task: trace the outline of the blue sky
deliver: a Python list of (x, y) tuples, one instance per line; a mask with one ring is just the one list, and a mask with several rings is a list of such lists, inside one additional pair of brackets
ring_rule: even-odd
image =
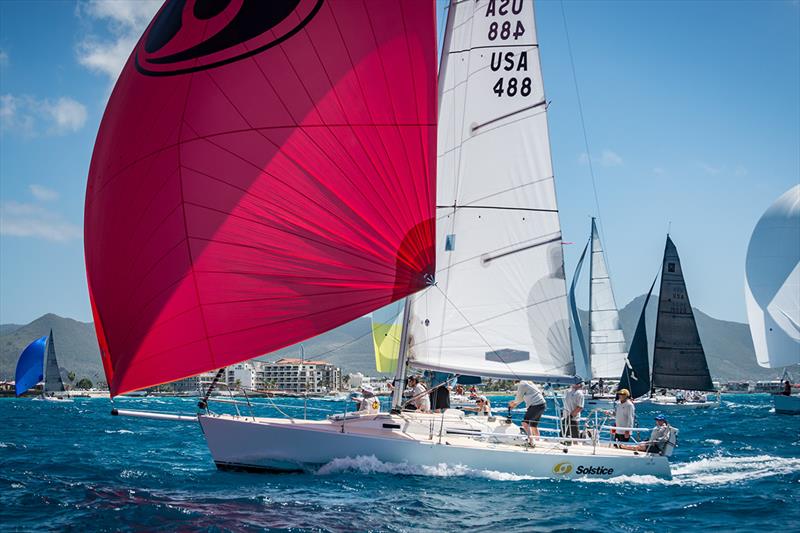
[[(586, 155), (560, 1), (537, 2), (537, 21), (547, 95), (552, 102), (549, 115), (552, 148), (564, 239), (577, 243), (566, 247), (568, 276), (589, 233), (589, 216), (598, 214), (587, 163), (590, 156), (596, 179), (602, 228), (618, 302), (623, 305), (647, 289), (660, 264), (668, 224), (682, 259), (693, 305), (718, 318), (745, 322), (743, 284), (745, 252), (752, 228), (768, 205), (800, 178), (800, 1), (749, 2), (564, 2), (591, 155)], [(47, 312), (90, 321), (82, 248), (82, 215), (86, 177), (95, 136), (107, 97), (121, 65), (159, 2), (2, 1), (0, 8), (0, 323), (26, 323)]]

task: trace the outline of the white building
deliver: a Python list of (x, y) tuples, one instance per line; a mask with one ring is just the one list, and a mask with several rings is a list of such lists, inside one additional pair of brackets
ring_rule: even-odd
[(263, 383), (263, 387), (268, 390), (278, 390), (295, 393), (302, 393), (306, 392), (319, 394), (341, 389), (341, 374), (340, 369), (325, 361), (311, 361), (292, 358), (284, 358), (272, 363), (259, 362), (256, 372), (256, 383)]
[(230, 366), (226, 368), (226, 381), (229, 386), (237, 388), (242, 388), (248, 390), (255, 390), (263, 388), (263, 380), (260, 384), (257, 375), (257, 370), (263, 363), (259, 361), (248, 361)]

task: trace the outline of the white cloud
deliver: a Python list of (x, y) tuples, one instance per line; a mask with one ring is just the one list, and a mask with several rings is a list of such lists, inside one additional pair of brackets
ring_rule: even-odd
[(601, 154), (600, 161), (601, 165), (609, 167), (618, 166), (623, 165), (623, 159), (616, 153), (608, 149), (604, 149)]
[[(600, 157), (593, 157), (591, 161), (605, 167), (610, 167), (621, 166), (624, 162), (621, 156), (620, 156), (614, 151), (607, 149), (602, 149)], [(588, 154), (584, 152), (579, 155), (578, 162), (582, 164), (588, 164), (589, 160)]]
[[(92, 0), (79, 4), (78, 16), (83, 17), (91, 23), (91, 29), (83, 40), (78, 43), (76, 51), (79, 63), (91, 70), (106, 75), (112, 83), (115, 82), (134, 46), (161, 4), (161, 0)], [(101, 37), (97, 35), (98, 30), (111, 37)]]
[(9, 201), (0, 204), (0, 234), (9, 236), (38, 238), (58, 242), (67, 242), (81, 237), (81, 231), (78, 226), (66, 221), (60, 214), (34, 204)]
[(722, 168), (717, 166), (710, 165), (705, 163), (700, 163), (700, 167), (708, 174), (712, 175), (716, 175), (720, 173), (722, 170)]
[(664, 168), (660, 167), (654, 167), (652, 170), (653, 174), (657, 175), (658, 176), (662, 176), (666, 174), (666, 172)]
[(734, 175), (737, 177), (742, 177), (747, 176), (748, 172), (747, 168), (742, 165), (737, 165), (734, 170)]
[(0, 67), (3, 67), (8, 65), (10, 61), (8, 53), (4, 50), (0, 49)]
[(40, 185), (35, 184), (31, 184), (29, 188), (32, 194), (37, 200), (42, 201), (53, 201), (57, 199), (59, 195), (57, 191), (48, 188)]
[(27, 137), (35, 136), (42, 132), (58, 135), (77, 131), (83, 127), (87, 118), (87, 111), (84, 105), (69, 97), (60, 97), (55, 101), (48, 99), (37, 99), (27, 95), (17, 96), (9, 94), (0, 95), (0, 130), (14, 133)]
[(85, 124), (87, 117), (87, 111), (85, 106), (71, 98), (67, 97), (60, 97), (54, 104), (46, 100), (43, 104), (43, 108), (48, 115), (53, 119), (55, 132), (77, 131)]

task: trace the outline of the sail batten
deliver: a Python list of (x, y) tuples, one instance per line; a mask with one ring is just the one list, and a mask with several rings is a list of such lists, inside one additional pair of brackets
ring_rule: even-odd
[[(112, 395), (189, 376), (267, 353), (339, 326), (424, 288), (435, 264), (436, 40), (434, 5), (424, 0), (353, 2), (346, 0), (282, 0), (233, 3), (212, 20), (197, 20), (190, 3), (168, 0), (137, 44), (112, 93), (97, 139), (87, 186), (85, 220), (86, 263), (93, 313)], [(208, 23), (226, 29), (207, 38), (204, 29)], [(249, 12), (247, 24), (233, 15)]]
[(480, 376), (513, 378), (523, 376), (544, 380), (574, 379), (560, 228), (550, 154), (545, 101), (532, 2), (502, 3), (483, 1), (450, 3), (439, 75), (440, 96), (437, 169), (436, 264), (434, 286), (409, 298), (411, 307), (409, 330), (409, 363), (420, 368)]
[(667, 236), (662, 268), (653, 359), (652, 388), (667, 388), (687, 390), (710, 391), (715, 390), (710, 374), (688, 294), (677, 250), (671, 238)]

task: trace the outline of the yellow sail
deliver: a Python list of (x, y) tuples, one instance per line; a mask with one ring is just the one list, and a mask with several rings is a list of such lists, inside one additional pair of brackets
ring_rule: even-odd
[(402, 329), (403, 307), (405, 301), (401, 300), (372, 312), (372, 333), (376, 364), (376, 371), (383, 373), (392, 373), (396, 372)]

